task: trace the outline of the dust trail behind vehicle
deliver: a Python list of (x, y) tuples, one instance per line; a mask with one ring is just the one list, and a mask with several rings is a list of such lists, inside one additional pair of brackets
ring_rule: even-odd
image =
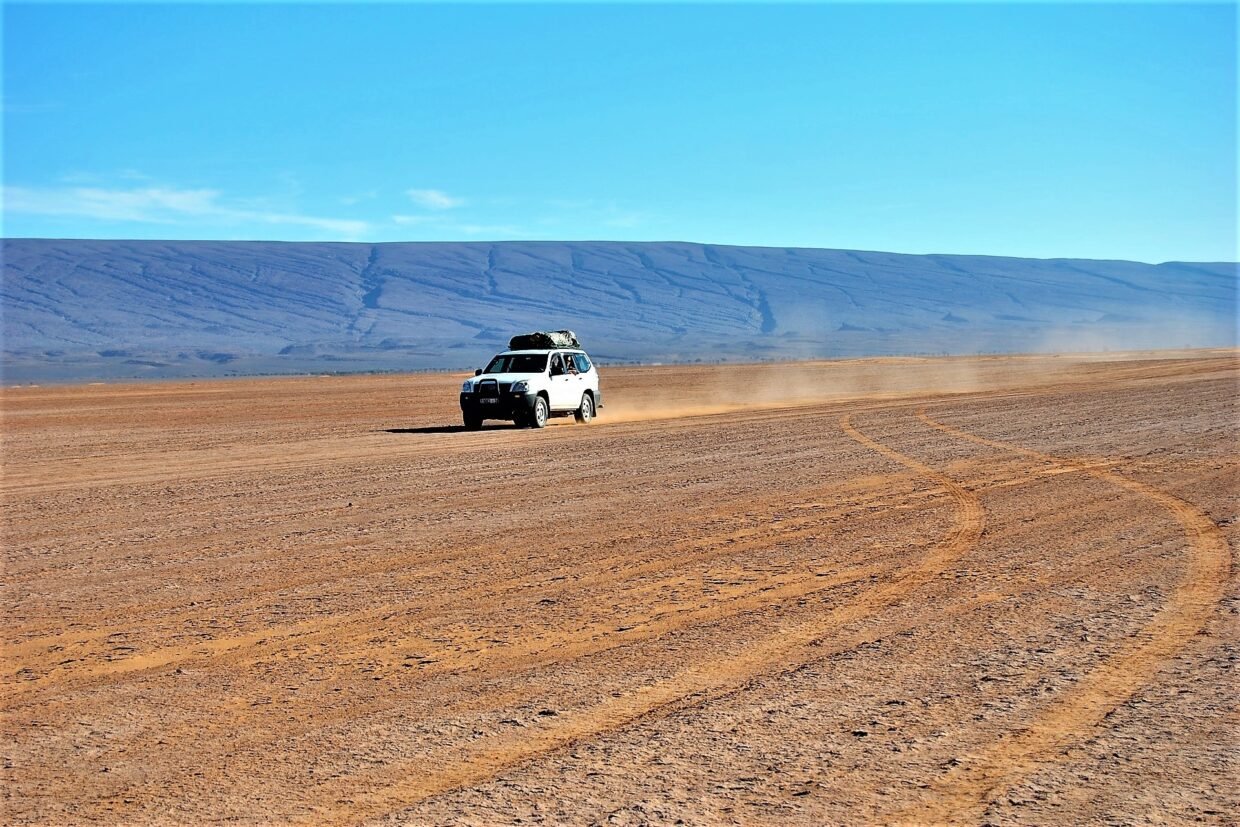
[[(897, 357), (793, 363), (701, 366), (696, 368), (659, 366), (602, 369), (605, 406), (602, 422), (627, 422), (729, 413), (742, 410), (783, 408), (867, 398), (875, 399), (934, 394), (966, 393), (1076, 380), (1087, 381), (1103, 363), (1133, 361), (1149, 353), (1124, 353), (973, 357)], [(1162, 358), (1202, 354), (1201, 350), (1181, 353), (1161, 352)]]

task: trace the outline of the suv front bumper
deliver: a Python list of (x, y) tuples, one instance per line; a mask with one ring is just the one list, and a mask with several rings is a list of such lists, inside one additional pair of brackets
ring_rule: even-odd
[(520, 415), (528, 414), (533, 410), (536, 394), (522, 393), (504, 393), (497, 397), (481, 397), (476, 394), (461, 393), (460, 398), (460, 407), (464, 415), (484, 419), (496, 419), (511, 420)]

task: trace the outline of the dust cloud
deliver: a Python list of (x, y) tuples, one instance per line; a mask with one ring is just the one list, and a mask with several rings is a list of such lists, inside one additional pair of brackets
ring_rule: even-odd
[(1237, 317), (1235, 312), (1228, 316), (1172, 312), (1163, 310), (1152, 310), (1139, 319), (1132, 319), (1110, 324), (1081, 324), (1056, 326), (1045, 331), (1033, 350), (1042, 353), (1099, 353), (1174, 349), (1235, 348), (1238, 340)]
[[(825, 403), (908, 398), (926, 395), (945, 395), (1000, 390), (1089, 380), (1097, 363), (1151, 358), (1150, 350), (1118, 352), (1045, 353), (1018, 356), (888, 357), (835, 361), (690, 367), (680, 366), (605, 368), (602, 375), (605, 406), (600, 421), (615, 423), (722, 414), (743, 410), (792, 408)], [(1203, 353), (1199, 350), (1157, 351), (1157, 357), (1182, 358)], [(1063, 345), (1075, 344), (1065, 337)]]
[(654, 367), (612, 369), (603, 373), (606, 422), (624, 422), (726, 413), (746, 409), (776, 409), (866, 398), (883, 398), (934, 392), (944, 393), (967, 392), (985, 387), (997, 380), (995, 374), (1011, 372), (1009, 368), (986, 371), (974, 356), (968, 359), (891, 358), (839, 361), (668, 368)]

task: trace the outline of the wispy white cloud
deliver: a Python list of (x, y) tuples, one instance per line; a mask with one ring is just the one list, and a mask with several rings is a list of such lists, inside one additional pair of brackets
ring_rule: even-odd
[(621, 229), (631, 229), (648, 224), (652, 216), (646, 213), (622, 207), (616, 201), (590, 198), (582, 198), (576, 199), (562, 198), (546, 200), (545, 205), (554, 211), (554, 214), (541, 220), (542, 224), (553, 225), (565, 223), (565, 218), (571, 216), (574, 222), (579, 223), (584, 217), (602, 226)]
[[(605, 228), (628, 232), (648, 225), (653, 217), (645, 212), (624, 207), (614, 201), (598, 199), (552, 199), (528, 202), (523, 206), (519, 203), (494, 198), (466, 201), (436, 190), (409, 190), (405, 193), (420, 204), (424, 211), (388, 215), (387, 229), (401, 228), (416, 236), (449, 239), (488, 237), (492, 239), (545, 237), (570, 227), (574, 228), (574, 236), (580, 235), (578, 229), (584, 222), (596, 228), (593, 233), (600, 236), (607, 234)], [(516, 214), (519, 207), (523, 217), (518, 222), (509, 222)], [(451, 209), (462, 205), (469, 208), (460, 210)]]
[(414, 226), (432, 224), (440, 224), (444, 223), (444, 219), (439, 216), (427, 215), (416, 215), (399, 214), (391, 216), (392, 222), (398, 225), (405, 226)]
[(529, 232), (516, 226), (505, 224), (489, 224), (465, 222), (439, 215), (419, 215), (397, 214), (390, 217), (392, 224), (404, 227), (426, 227), (437, 233), (456, 236), (486, 236), (515, 238), (530, 236)]
[(68, 216), (100, 220), (163, 224), (182, 224), (193, 221), (211, 220), (229, 224), (246, 223), (305, 227), (340, 237), (352, 239), (366, 235), (371, 228), (369, 222), (257, 209), (225, 200), (217, 189), (183, 189), (155, 186), (126, 189), (82, 186), (44, 187), (4, 186), (3, 191), (3, 208), (5, 213)]
[(210, 189), (182, 190), (153, 187), (126, 190), (81, 186), (57, 187), (33, 187), (5, 186), (4, 191), (4, 208), (6, 212), (93, 218), (103, 220), (169, 223), (189, 215), (201, 215), (215, 210), (219, 192)]
[(129, 182), (134, 186), (141, 184), (154, 185), (155, 179), (148, 175), (132, 168), (128, 168), (106, 174), (97, 172), (77, 171), (66, 172), (56, 179), (60, 183), (78, 186), (94, 186), (105, 187), (114, 184), (118, 181)]
[(450, 209), (462, 206), (466, 203), (465, 199), (453, 196), (443, 191), (435, 189), (408, 189), (405, 193), (413, 202), (427, 209), (442, 210)]
[(340, 203), (347, 206), (353, 206), (365, 201), (373, 200), (378, 197), (378, 190), (370, 190), (366, 191), (344, 196), (339, 199)]

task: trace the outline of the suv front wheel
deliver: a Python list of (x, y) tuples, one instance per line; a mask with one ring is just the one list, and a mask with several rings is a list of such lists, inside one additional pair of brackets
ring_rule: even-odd
[(529, 415), (527, 422), (529, 426), (540, 429), (546, 426), (549, 416), (549, 408), (547, 400), (541, 396), (536, 398), (534, 406)]

